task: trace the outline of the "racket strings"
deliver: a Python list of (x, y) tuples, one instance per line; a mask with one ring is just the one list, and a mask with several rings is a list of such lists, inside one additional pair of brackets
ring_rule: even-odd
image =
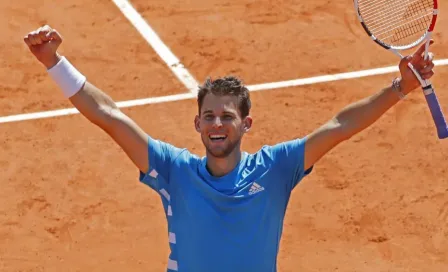
[[(398, 24), (406, 21), (412, 19), (422, 13), (422, 9), (423, 10), (427, 9), (421, 4), (423, 3), (419, 0), (410, 3), (410, 5), (406, 6), (397, 7), (393, 6), (387, 6), (383, 7), (381, 11), (382, 11), (379, 15), (374, 13), (369, 15), (369, 14), (363, 16), (366, 20), (371, 21), (371, 30), (376, 30), (374, 26), (385, 26), (382, 28), (390, 27), (390, 24), (394, 22)], [(401, 20), (397, 20), (397, 17), (402, 14)], [(431, 13), (432, 9), (430, 8), (427, 12)], [(418, 20), (421, 17), (417, 17)], [(424, 15), (425, 17), (428, 13)]]
[[(370, 12), (366, 11), (368, 10), (363, 10), (362, 14), (364, 19), (371, 21), (372, 29), (374, 25), (378, 25), (380, 24), (384, 25), (385, 22), (389, 23), (396, 19), (395, 15), (396, 16), (397, 16), (403, 13), (403, 12), (406, 8), (405, 6), (397, 7), (392, 6), (388, 6), (386, 5), (390, 2), (386, 1), (378, 1), (378, 5), (374, 6), (369, 9)], [(415, 4), (415, 2), (419, 2), (421, 0), (413, 0), (415, 1), (410, 4)], [(382, 4), (384, 6), (379, 6)]]
[(377, 39), (387, 44), (394, 46), (404, 46), (412, 43), (418, 38), (425, 34), (432, 19), (434, 4), (433, 0), (358, 0), (359, 11), (367, 28)]

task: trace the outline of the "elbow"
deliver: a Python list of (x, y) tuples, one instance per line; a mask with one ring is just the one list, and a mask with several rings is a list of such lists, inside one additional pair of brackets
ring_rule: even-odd
[(91, 122), (102, 129), (107, 132), (111, 130), (113, 126), (115, 120), (119, 114), (120, 111), (116, 106), (112, 107), (108, 105), (103, 105), (98, 108), (95, 114), (92, 115), (89, 119)]
[(334, 134), (336, 134), (339, 142), (343, 142), (348, 140), (352, 138), (357, 132), (357, 130), (356, 125), (355, 125), (351, 122), (335, 117), (332, 121), (336, 131), (338, 132)]

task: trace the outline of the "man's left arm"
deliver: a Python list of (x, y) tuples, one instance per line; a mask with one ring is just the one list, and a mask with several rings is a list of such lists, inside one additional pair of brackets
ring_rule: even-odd
[(310, 134), (306, 136), (304, 169), (308, 169), (311, 167), (328, 152), (340, 143), (351, 138), (351, 137), (365, 129), (375, 122), (385, 113), (400, 100), (399, 93), (400, 90), (405, 95), (421, 86), (419, 82), (411, 70), (407, 66), (410, 61), (424, 79), (430, 79), (434, 74), (433, 70), (434, 66), (432, 53), (427, 60), (423, 60), (424, 44), (411, 56), (403, 59), (399, 65), (401, 77), (395, 86), (391, 85), (374, 94), (359, 101), (349, 105), (343, 109), (333, 118), (325, 124)]

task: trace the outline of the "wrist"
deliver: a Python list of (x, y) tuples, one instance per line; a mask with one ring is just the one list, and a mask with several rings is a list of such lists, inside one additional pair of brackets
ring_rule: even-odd
[(49, 69), (48, 68), (48, 73), (61, 90), (66, 98), (70, 98), (83, 88), (86, 81), (86, 77), (79, 72), (65, 57), (59, 55), (59, 61)]
[(61, 58), (61, 56), (56, 52), (55, 54), (48, 59), (47, 60), (43, 60), (42, 63), (47, 69), (48, 70), (52, 68), (60, 62)]
[(408, 92), (404, 91), (402, 90), (404, 90), (401, 78), (395, 78), (392, 82), (392, 84), (391, 89), (397, 94), (400, 99), (401, 100), (405, 98)]
[(407, 95), (415, 90), (415, 89), (421, 85), (418, 84), (416, 85), (415, 81), (411, 81), (408, 79), (403, 78), (399, 78), (400, 87), (401, 91), (404, 95)]

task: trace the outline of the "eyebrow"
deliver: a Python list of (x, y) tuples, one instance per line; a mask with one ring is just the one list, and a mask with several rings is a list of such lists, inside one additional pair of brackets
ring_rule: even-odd
[[(229, 111), (223, 111), (223, 114), (227, 114), (236, 115), (236, 113)], [(204, 114), (209, 114), (209, 113), (213, 114), (213, 111), (211, 110), (207, 110), (202, 113)]]

